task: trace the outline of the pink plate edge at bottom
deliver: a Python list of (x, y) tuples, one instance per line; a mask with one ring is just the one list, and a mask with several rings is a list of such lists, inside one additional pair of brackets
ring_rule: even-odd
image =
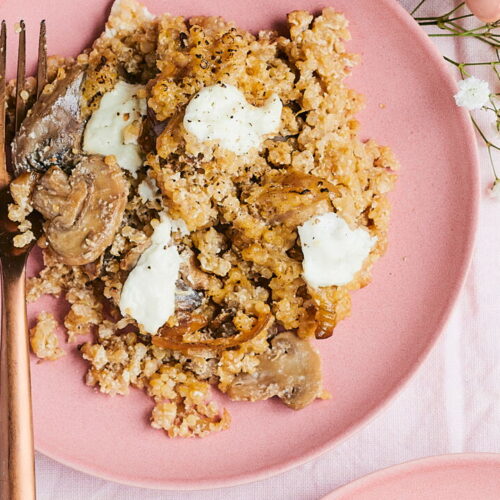
[[(376, 471), (351, 482), (335, 490), (320, 500), (357, 500), (359, 495), (368, 490), (374, 485), (386, 484), (385, 488), (402, 478), (406, 476), (416, 475), (425, 469), (431, 473), (438, 468), (447, 468), (457, 466), (478, 467), (488, 465), (493, 465), (498, 467), (499, 473), (498, 483), (500, 488), (500, 454), (481, 452), (476, 453), (458, 453), (434, 456), (413, 460), (392, 466)], [(460, 500), (455, 498), (439, 496), (439, 500)], [(489, 500), (480, 496), (474, 498), (470, 497), (470, 500)], [(475, 483), (473, 487), (477, 488), (481, 485)], [(392, 493), (387, 488), (387, 494)], [(406, 499), (398, 497), (398, 500), (404, 500)], [(500, 489), (497, 497), (500, 498)], [(482, 493), (478, 488), (477, 493)], [(436, 494), (441, 492), (435, 491)]]
[[(157, 481), (141, 480), (135, 480), (124, 472), (122, 476), (108, 475), (95, 467), (80, 464), (76, 457), (72, 460), (65, 460), (57, 452), (53, 453), (43, 446), (38, 446), (39, 451), (51, 458), (70, 467), (95, 476), (133, 486), (139, 486), (156, 489), (195, 490), (232, 486), (259, 480), (275, 475), (302, 464), (318, 456), (339, 443), (357, 431), (390, 402), (406, 384), (430, 352), (447, 321), (463, 284), (470, 263), (477, 225), (479, 193), (477, 150), (474, 134), (466, 113), (462, 112), (460, 116), (460, 125), (465, 134), (463, 138), (470, 152), (470, 157), (473, 161), (471, 178), (472, 186), (471, 191), (476, 194), (470, 202), (473, 207), (467, 224), (468, 230), (465, 234), (466, 240), (465, 250), (460, 268), (457, 271), (457, 278), (455, 284), (449, 291), (447, 304), (443, 309), (432, 339), (422, 350), (419, 356), (396, 387), (390, 391), (379, 405), (368, 412), (339, 435), (327, 440), (321, 445), (306, 453), (289, 458), (264, 469), (232, 476), (206, 479), (199, 479), (194, 482), (187, 480), (169, 480), (161, 479)], [(395, 0), (384, 0), (385, 8), (393, 11), (403, 25), (404, 24), (416, 39), (427, 48), (431, 63), (441, 68), (442, 77), (447, 79), (451, 87), (453, 81), (440, 54), (421, 29)], [(330, 3), (325, 0), (325, 4)]]

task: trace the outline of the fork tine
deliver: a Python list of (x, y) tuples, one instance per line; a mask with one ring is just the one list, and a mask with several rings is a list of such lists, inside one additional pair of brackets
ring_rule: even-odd
[(17, 133), (26, 113), (26, 106), (21, 94), (24, 90), (25, 78), (26, 50), (26, 37), (25, 24), (22, 19), (20, 22), (20, 27), (18, 53), (17, 78), (16, 89), (15, 119), (15, 130)]
[(7, 169), (5, 145), (6, 139), (5, 123), (6, 103), (6, 25), (5, 20), (1, 22), (0, 42), (0, 189), (6, 186), (10, 180), (10, 178)]
[(47, 59), (46, 36), (46, 24), (45, 20), (42, 20), (40, 26), (38, 53), (37, 78), (37, 98), (39, 97), (44, 87), (47, 82)]

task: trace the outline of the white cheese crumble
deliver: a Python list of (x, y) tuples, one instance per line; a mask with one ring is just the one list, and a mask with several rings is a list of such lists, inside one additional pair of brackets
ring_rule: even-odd
[(163, 215), (161, 223), (157, 225), (151, 238), (151, 246), (143, 252), (136, 265), (127, 278), (122, 289), (119, 305), (122, 315), (129, 315), (139, 323), (147, 333), (154, 334), (163, 326), (175, 310), (175, 300), (176, 282), (178, 278), (181, 259), (176, 246), (169, 246), (170, 242), (172, 225), (170, 220)]
[(275, 94), (271, 95), (262, 107), (255, 107), (247, 102), (243, 93), (237, 88), (231, 85), (222, 83), (210, 86), (204, 88), (193, 97), (186, 108), (183, 123), (186, 130), (194, 135), (199, 142), (212, 141), (217, 141), (220, 146), (239, 155), (247, 153), (251, 148), (259, 147), (265, 135), (273, 132), (277, 132), (280, 126), (282, 107), (281, 99)]
[(145, 178), (138, 186), (138, 193), (143, 203), (151, 202), (160, 199), (160, 194), (159, 189), (155, 180), (151, 178)]
[[(152, 202), (152, 201), (161, 200), (161, 194), (155, 179), (147, 177), (138, 186), (138, 193), (143, 203)], [(186, 236), (190, 234), (190, 232), (184, 220), (180, 219), (175, 219), (169, 218), (171, 225), (171, 229), (172, 233), (180, 232), (181, 236)], [(161, 215), (164, 217), (169, 217), (167, 212)]]
[(340, 286), (349, 283), (362, 267), (364, 261), (377, 241), (377, 237), (372, 237), (367, 230), (360, 228), (352, 230), (342, 217), (333, 212), (330, 212), (319, 216), (314, 216), (298, 228), (304, 258), (303, 262), (304, 278), (311, 287), (315, 288), (335, 285)]
[(135, 176), (137, 171), (142, 164), (142, 160), (137, 144), (126, 143), (124, 135), (125, 128), (146, 114), (146, 99), (137, 98), (137, 92), (143, 87), (139, 85), (133, 85), (119, 80), (113, 90), (104, 94), (100, 102), (99, 108), (94, 112), (88, 122), (84, 132), (83, 145), (84, 151), (93, 154), (114, 155), (120, 167), (130, 172)]
[(171, 219), (172, 232), (174, 233), (178, 232), (183, 236), (187, 236), (191, 233), (190, 232), (184, 220), (180, 219)]

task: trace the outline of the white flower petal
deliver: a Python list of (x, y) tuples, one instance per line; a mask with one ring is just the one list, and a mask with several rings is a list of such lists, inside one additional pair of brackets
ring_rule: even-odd
[(486, 105), (488, 102), (491, 94), (488, 83), (473, 76), (458, 82), (459, 91), (454, 95), (455, 101), (458, 106), (464, 107), (470, 110), (479, 109)]

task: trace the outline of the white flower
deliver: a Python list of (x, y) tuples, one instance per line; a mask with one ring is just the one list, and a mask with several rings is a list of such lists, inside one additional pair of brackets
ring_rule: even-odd
[(459, 91), (454, 96), (456, 104), (470, 110), (479, 109), (486, 105), (489, 99), (491, 93), (489, 87), (488, 82), (479, 79), (473, 76), (472, 76), (458, 82)]
[(500, 179), (496, 179), (489, 191), (490, 196), (493, 198), (498, 199), (500, 200)]

